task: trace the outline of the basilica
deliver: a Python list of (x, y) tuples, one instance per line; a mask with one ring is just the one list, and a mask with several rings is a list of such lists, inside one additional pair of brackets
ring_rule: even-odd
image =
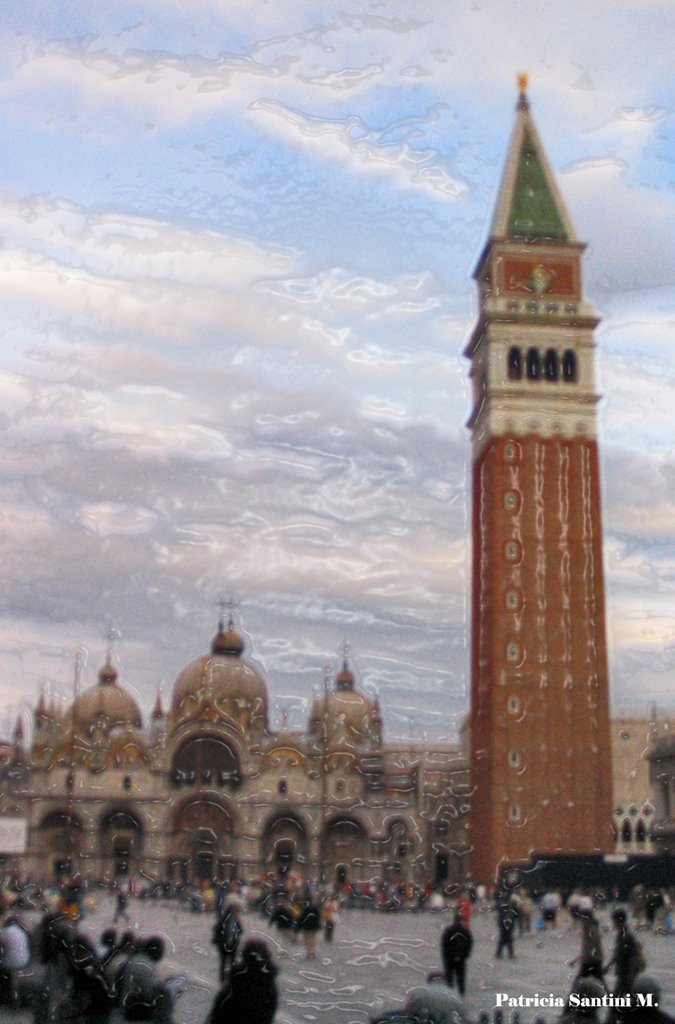
[[(268, 684), (260, 667), (246, 653), (244, 640), (231, 619), (221, 619), (208, 651), (179, 671), (166, 710), (158, 696), (149, 721), (144, 721), (136, 698), (119, 679), (110, 650), (95, 684), (82, 689), (65, 711), (42, 695), (35, 708), (29, 744), (19, 720), (6, 760), (0, 804), (0, 820), (6, 831), (15, 825), (15, 854), (4, 853), (4, 868), (46, 882), (77, 872), (93, 880), (111, 880), (121, 875), (181, 883), (238, 878), (248, 882), (291, 873), (332, 884), (370, 880), (446, 884), (465, 875), (468, 782), (466, 761), (458, 750), (443, 745), (386, 743), (379, 704), (361, 691), (346, 656), (311, 707), (304, 731), (270, 728)], [(0, 849), (12, 850), (9, 833)]]

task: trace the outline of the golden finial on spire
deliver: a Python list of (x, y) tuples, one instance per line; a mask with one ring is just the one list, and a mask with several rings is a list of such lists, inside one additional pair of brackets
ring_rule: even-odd
[(517, 82), (519, 93), (518, 108), (527, 110), (529, 105), (528, 102), (526, 92), (529, 80), (527, 73), (519, 73), (517, 76)]

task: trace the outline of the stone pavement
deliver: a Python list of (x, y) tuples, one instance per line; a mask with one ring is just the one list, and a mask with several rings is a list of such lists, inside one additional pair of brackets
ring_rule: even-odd
[[(275, 1024), (367, 1024), (372, 1016), (404, 1004), (407, 990), (424, 981), (429, 971), (440, 968), (439, 935), (450, 919), (449, 913), (380, 913), (358, 910), (343, 911), (332, 945), (319, 941), (317, 960), (306, 961), (303, 947), (290, 939), (281, 941), (258, 914), (244, 914), (244, 937), (264, 937), (269, 943), (279, 967), (280, 1005)], [(516, 940), (515, 960), (495, 960), (495, 918), (488, 911), (473, 914), (474, 951), (469, 963), (466, 1004), (473, 1018), (495, 1006), (495, 993), (567, 996), (576, 970), (566, 962), (578, 954), (580, 941), (566, 914), (556, 931), (537, 936), (530, 934)], [(167, 959), (173, 970), (189, 972), (188, 988), (177, 1003), (176, 1024), (203, 1024), (217, 989), (217, 955), (210, 941), (214, 915), (193, 913), (172, 902), (130, 902), (130, 926), (141, 935), (163, 934), (167, 947)], [(640, 931), (649, 970), (664, 986), (663, 1008), (675, 1013), (675, 936), (660, 936)], [(85, 921), (85, 929), (94, 936), (112, 923), (113, 901), (104, 898)], [(553, 1024), (559, 1010), (520, 1010), (522, 1024), (540, 1016)], [(4, 1012), (2, 1024), (29, 1024), (33, 1018), (29, 1010)], [(613, 935), (606, 915), (602, 914), (606, 960), (613, 947)]]

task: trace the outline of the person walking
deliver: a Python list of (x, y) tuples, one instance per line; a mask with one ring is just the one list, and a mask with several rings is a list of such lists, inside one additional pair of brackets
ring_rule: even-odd
[(293, 913), (289, 903), (285, 898), (280, 900), (272, 913), (270, 921), (277, 929), (282, 936), (288, 936), (292, 934), (295, 924)]
[(603, 954), (599, 922), (595, 916), (591, 905), (590, 909), (585, 907), (576, 913), (581, 926), (581, 950), (579, 956), (570, 962), (570, 966), (579, 963), (579, 969), (578, 978), (593, 977), (601, 981), (603, 974)]
[(219, 967), (219, 976), (221, 982), (225, 981), (227, 975), (234, 965), (239, 947), (241, 936), (243, 930), (240, 919), (240, 909), (237, 903), (230, 903), (225, 909), (217, 921), (213, 931), (213, 941), (218, 950), (220, 962)]
[(300, 915), (298, 922), (298, 929), (301, 933), (304, 940), (307, 960), (316, 958), (316, 946), (317, 934), (321, 927), (321, 913), (319, 907), (310, 896), (306, 905)]
[(331, 943), (338, 918), (339, 910), (339, 904), (336, 898), (329, 894), (324, 901), (322, 907), (322, 919), (324, 934), (325, 943)]
[(503, 896), (499, 898), (497, 911), (498, 915), (498, 943), (496, 953), (496, 958), (501, 958), (504, 947), (507, 948), (510, 960), (514, 958), (514, 947), (513, 942), (517, 913), (513, 904), (510, 896)]
[(462, 892), (456, 904), (456, 911), (460, 916), (462, 924), (466, 926), (466, 928), (470, 928), (471, 920), (472, 907), (470, 899), (466, 892)]
[(458, 990), (461, 996), (465, 995), (466, 965), (473, 946), (473, 938), (468, 926), (464, 923), (460, 912), (456, 909), (453, 922), (443, 932), (441, 936), (441, 953), (447, 985), (452, 988), (456, 980)]
[(640, 945), (627, 925), (627, 912), (622, 908), (618, 908), (611, 914), (616, 933), (615, 947), (611, 958), (604, 968), (605, 973), (613, 965), (615, 969), (616, 983), (614, 994), (618, 996), (628, 995), (633, 992), (633, 986), (636, 976), (645, 969), (644, 957)]
[(241, 961), (233, 967), (224, 985), (217, 994), (206, 1024), (272, 1024), (278, 1003), (278, 991), (275, 978), (278, 972), (264, 941), (252, 939), (244, 944)]
[(120, 882), (116, 883), (116, 907), (113, 919), (113, 924), (116, 925), (119, 919), (123, 919), (128, 924), (130, 920), (127, 910), (130, 894), (130, 890), (128, 886)]

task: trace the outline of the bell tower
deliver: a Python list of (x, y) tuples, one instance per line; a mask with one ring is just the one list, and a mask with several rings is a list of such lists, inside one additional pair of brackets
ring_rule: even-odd
[(581, 261), (584, 245), (577, 240), (532, 118), (522, 77), (514, 127), (489, 236), (474, 274), (479, 290), (479, 317), (464, 354), (471, 362), (473, 405), (468, 424), (472, 437), (472, 664), (470, 728), (473, 797), (471, 814), (472, 874), (477, 881), (492, 882), (502, 862), (527, 861), (533, 852), (604, 852), (611, 849), (611, 768), (598, 449), (596, 431), (597, 395), (593, 332), (599, 320), (582, 294)]

